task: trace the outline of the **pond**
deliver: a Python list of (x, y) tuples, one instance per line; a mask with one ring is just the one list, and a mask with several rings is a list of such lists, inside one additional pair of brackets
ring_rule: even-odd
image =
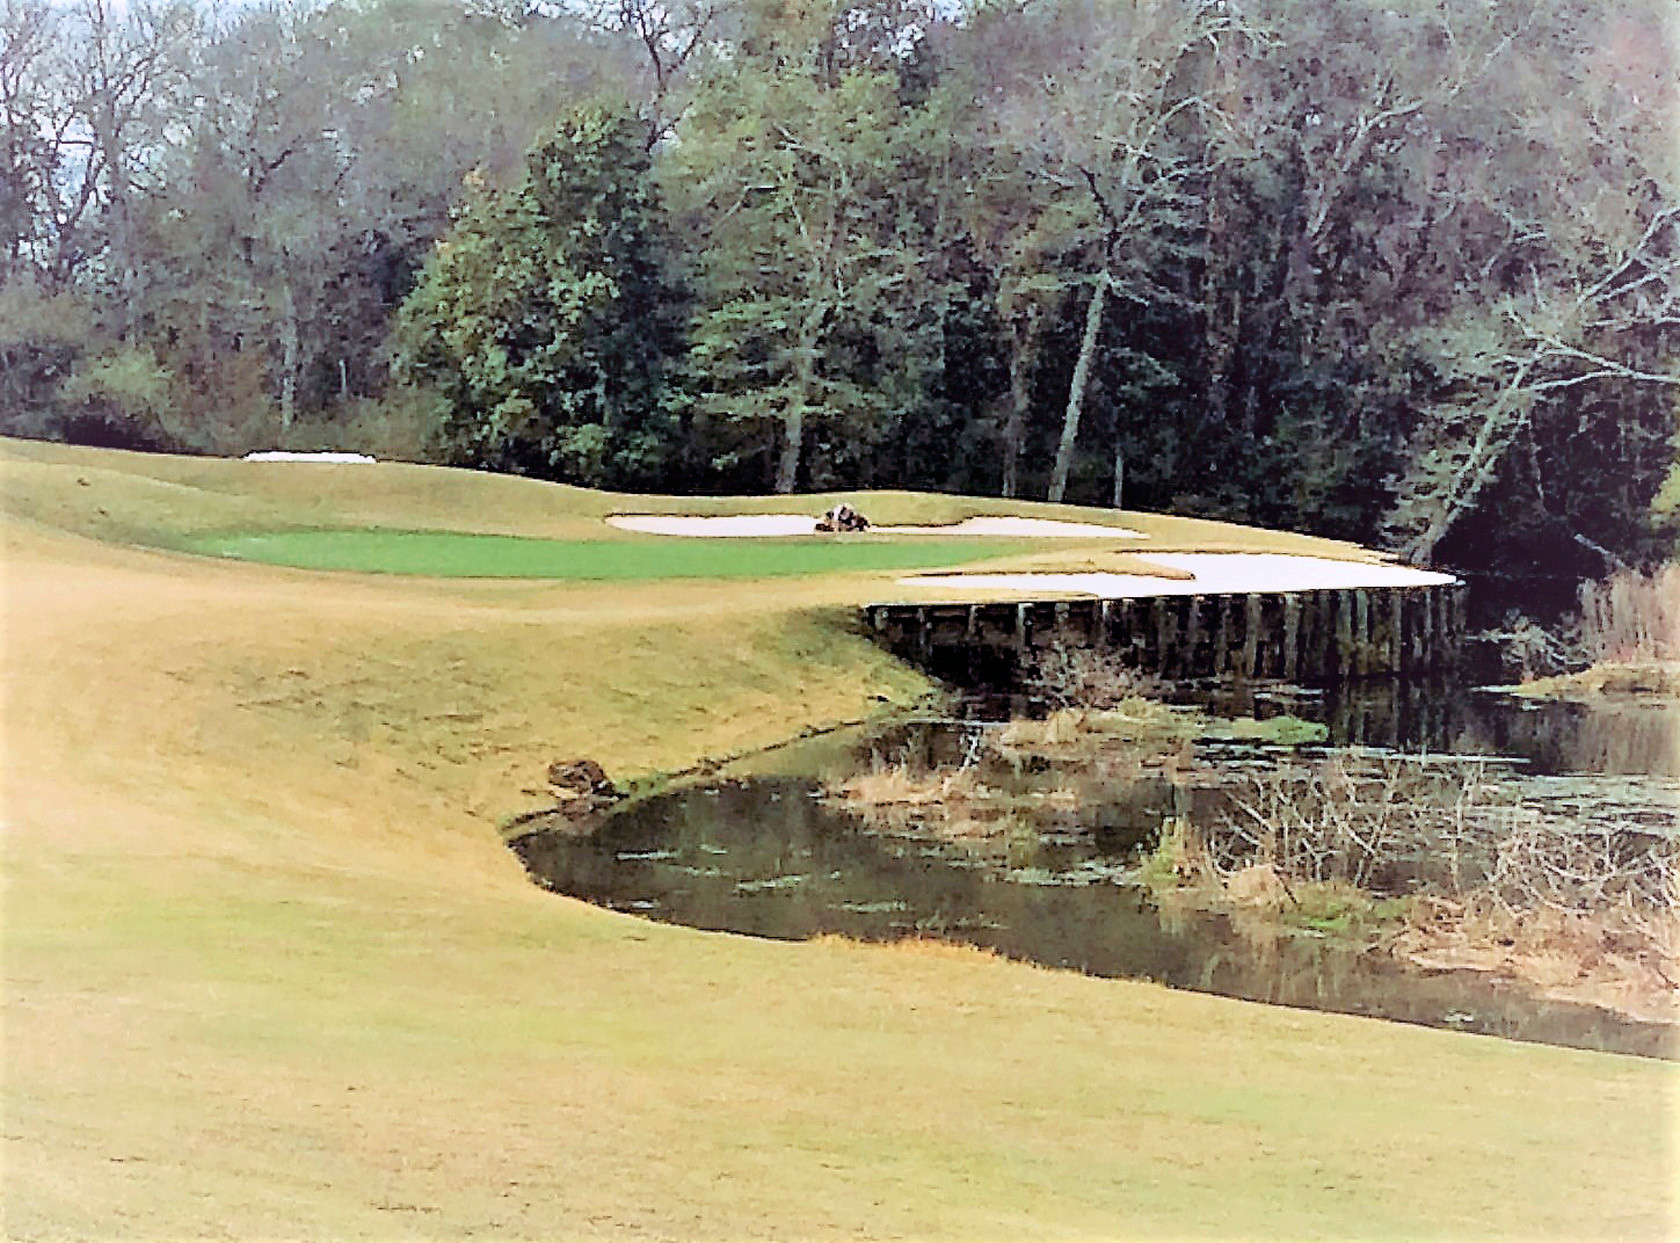
[[(965, 834), (930, 815), (880, 815), (825, 795), (839, 776), (888, 762), (922, 773), (974, 762), (977, 738), (997, 725), (983, 721), (915, 723), (784, 758), (780, 776), (727, 780), (651, 798), (611, 816), (592, 833), (534, 832), (514, 846), (538, 881), (560, 892), (648, 918), (740, 934), (795, 939), (830, 933), (871, 941), (918, 936), (957, 940), (1046, 965), (1285, 1005), (1360, 1014), (1534, 1041), (1654, 1056), (1674, 1054), (1673, 1030), (1594, 1007), (1543, 999), (1518, 984), (1470, 971), (1420, 971), (1359, 943), (1157, 901), (1138, 878), (1138, 864), (1169, 816), (1204, 813), (1170, 772), (1146, 765), (1105, 769), (1073, 785), (1077, 798), (1041, 798), (1030, 793), (1051, 783), (1042, 762), (1021, 769), (1008, 821)], [(1329, 726), (1327, 746), (1489, 756), (1527, 801), (1569, 817), (1609, 817), (1672, 833), (1680, 776), (1680, 715), (1672, 706), (1539, 704), (1454, 688), (1380, 684), (1321, 694), (1280, 687), (1217, 697), (1216, 711), (1265, 718), (1285, 711)], [(1206, 773), (1254, 771), (1287, 762), (1269, 745), (1202, 740), (1192, 762)]]

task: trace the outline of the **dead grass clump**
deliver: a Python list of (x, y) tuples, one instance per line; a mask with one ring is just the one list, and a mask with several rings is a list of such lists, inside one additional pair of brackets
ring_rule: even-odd
[[(902, 955), (924, 958), (973, 962), (1002, 962), (1009, 961), (1004, 955), (994, 948), (920, 934), (883, 941), (867, 941), (835, 933), (822, 933), (810, 938), (810, 943), (816, 945), (853, 947), (862, 946)], [(1027, 962), (1020, 965), (1031, 968), (1037, 965)]]
[(1028, 750), (1048, 748), (1062, 749), (1074, 746), (1095, 731), (1095, 714), (1087, 708), (1065, 707), (1055, 710), (1042, 719), (1015, 718), (1008, 722), (999, 733), (997, 741), (1001, 748), (1016, 750)]
[(965, 801), (983, 796), (984, 790), (974, 769), (970, 767), (940, 770), (917, 769), (905, 764), (890, 764), (853, 777), (837, 788), (844, 800), (874, 807), (901, 806), (924, 806)]
[(1187, 912), (1220, 911), (1230, 917), (1234, 929), (1253, 947), (1264, 947), (1297, 932), (1369, 943), (1385, 933), (1402, 901), (1381, 899), (1344, 880), (1319, 881), (1288, 876), (1274, 859), (1256, 859), (1234, 867), (1221, 866), (1218, 850), (1207, 831), (1181, 818), (1165, 823), (1157, 849), (1145, 860), (1138, 877), (1148, 887), (1165, 915), (1177, 917)]
[(1269, 863), (1258, 863), (1243, 867), (1224, 879), (1224, 889), (1231, 901), (1243, 906), (1275, 908), (1281, 906), (1290, 899), (1288, 888), (1275, 867)]
[(1581, 644), (1591, 661), (1626, 664), (1651, 661), (1680, 660), (1680, 563), (1667, 565), (1648, 575), (1622, 570), (1601, 582), (1583, 584), (1580, 593), (1581, 616), (1580, 623)]
[(1544, 908), (1514, 912), (1485, 893), (1463, 900), (1434, 897), (1415, 900), (1392, 949), (1399, 958), (1422, 968), (1484, 971), (1523, 981), (1560, 1000), (1604, 1006), (1646, 1021), (1680, 1022), (1680, 910), (1643, 908), (1625, 901), (1591, 912)]
[(1077, 706), (1061, 707), (1039, 720), (1019, 718), (1010, 721), (996, 736), (995, 747), (1002, 752), (1083, 752), (1096, 750), (1110, 743), (1129, 743), (1164, 752), (1191, 738), (1196, 730), (1196, 719), (1157, 701), (1136, 696), (1105, 709)]
[(1601, 662), (1581, 672), (1534, 680), (1516, 689), (1516, 693), (1532, 698), (1565, 698), (1628, 695), (1680, 697), (1680, 660), (1657, 661), (1652, 660), (1632, 663)]

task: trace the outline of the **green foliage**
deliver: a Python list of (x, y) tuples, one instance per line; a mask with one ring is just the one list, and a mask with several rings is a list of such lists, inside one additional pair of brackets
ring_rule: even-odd
[[(1671, 0), (1370, 0), (1242, 6), (1171, 0), (975, 5), (956, 18), (899, 0), (606, 7), (584, 15), (506, 3), (419, 9), (395, 0), (236, 8), (215, 21), (192, 4), (66, 7), (21, 0), (0, 14), (0, 386), (0, 420), (13, 433), (111, 441), (166, 432), (169, 445), (211, 450), (368, 438), (392, 394), (433, 393), (443, 403), (428, 453), (501, 470), (673, 491), (887, 487), (1046, 496), (1225, 517), (1371, 541), (1467, 569), (1587, 576), (1673, 548), (1673, 381), (1680, 377), (1680, 69)], [(168, 374), (167, 419), (150, 380)]]
[(1650, 514), (1653, 526), (1660, 538), (1668, 541), (1671, 553), (1680, 552), (1680, 431), (1670, 441), (1674, 454), (1662, 483), (1650, 504)]
[(936, 106), (903, 103), (898, 69), (869, 46), (835, 46), (848, 33), (843, 15), (818, 3), (752, 16), (746, 54), (718, 65), (701, 84), (678, 144), (668, 157), (667, 181), (683, 200), (685, 228), (700, 240), (693, 257), (697, 298), (689, 360), (696, 412), (713, 428), (712, 458), (724, 466), (755, 458), (763, 463), (761, 480), (785, 492), (803, 482), (821, 488), (859, 477), (860, 460), (890, 435), (895, 417), (926, 390), (927, 338), (937, 336), (944, 296), (923, 266), (931, 239), (917, 215), (916, 162), (935, 159), (942, 143)]
[(1198, 878), (1199, 873), (1193, 853), (1191, 832), (1187, 821), (1179, 816), (1163, 820), (1154, 847), (1140, 857), (1137, 873), (1138, 883), (1157, 895), (1183, 886)]
[(680, 299), (664, 269), (666, 241), (638, 120), (625, 110), (597, 106), (574, 111), (529, 154), (525, 178), (504, 193), (478, 185), (401, 310), (397, 331), (397, 375), (438, 392), (448, 409), (438, 434), (451, 461), (595, 485), (648, 478), (670, 436), (663, 405), (665, 361), (676, 348)]
[(0, 283), (0, 430), (12, 434), (41, 435), (62, 429), (65, 414), (60, 390), (63, 380), (86, 354), (99, 348), (100, 340), (89, 306), (69, 293), (50, 293), (30, 278), (17, 278)]
[(61, 385), (60, 394), (67, 401), (107, 407), (120, 417), (157, 423), (166, 415), (171, 403), (171, 377), (149, 350), (142, 347), (122, 347), (101, 354), (88, 361)]
[(351, 398), (320, 414), (303, 416), (277, 438), (276, 448), (306, 452), (340, 451), (365, 453), (381, 461), (424, 462), (435, 441), (435, 432), (445, 413), (437, 396), (426, 391), (391, 385), (380, 398)]

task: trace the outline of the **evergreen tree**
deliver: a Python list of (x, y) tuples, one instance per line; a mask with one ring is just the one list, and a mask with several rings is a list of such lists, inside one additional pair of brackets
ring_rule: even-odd
[(456, 462), (594, 485), (632, 483), (650, 474), (665, 446), (665, 363), (677, 348), (683, 301), (667, 276), (665, 228), (651, 185), (644, 124), (630, 110), (593, 105), (573, 112), (530, 152), (524, 178), (510, 191), (496, 192), (477, 184), (398, 315), (398, 376), (437, 392), (443, 407), (439, 436), (445, 456)]

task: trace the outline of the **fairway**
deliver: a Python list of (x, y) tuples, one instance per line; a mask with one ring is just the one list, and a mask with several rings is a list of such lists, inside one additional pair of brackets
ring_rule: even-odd
[(438, 531), (318, 530), (255, 533), (200, 537), (187, 541), (187, 549), (203, 554), (299, 568), (458, 578), (521, 578), (592, 581), (625, 581), (685, 578), (730, 579), (933, 567), (1018, 554), (1033, 546), (1017, 541), (960, 539), (847, 537), (704, 541), (674, 538), (643, 540), (560, 540)]

